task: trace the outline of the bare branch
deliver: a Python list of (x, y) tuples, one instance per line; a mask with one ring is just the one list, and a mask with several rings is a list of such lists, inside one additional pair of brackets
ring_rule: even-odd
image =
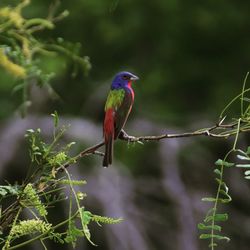
[[(215, 138), (223, 138), (225, 139), (238, 133), (236, 128), (238, 124), (238, 121), (230, 124), (223, 124), (223, 120), (224, 121), (226, 117), (223, 117), (216, 125), (191, 132), (190, 132), (171, 134), (165, 133), (167, 134), (148, 136), (139, 136), (137, 137), (128, 135), (124, 130), (121, 131), (118, 138), (121, 140), (129, 142), (136, 142), (141, 143), (149, 141), (159, 141), (164, 139), (179, 138), (191, 137), (198, 136), (207, 136)], [(74, 157), (75, 162), (76, 161), (83, 157), (93, 154), (102, 156), (105, 154), (96, 150), (100, 148), (101, 147), (106, 143), (103, 141), (100, 142), (84, 150)], [(245, 132), (250, 131), (250, 128), (242, 126), (242, 128), (238, 131), (241, 132)], [(65, 168), (69, 167), (72, 163), (68, 163), (63, 166), (63, 167), (58, 170), (62, 171), (64, 167)], [(242, 121), (241, 124), (242, 124), (246, 123)]]

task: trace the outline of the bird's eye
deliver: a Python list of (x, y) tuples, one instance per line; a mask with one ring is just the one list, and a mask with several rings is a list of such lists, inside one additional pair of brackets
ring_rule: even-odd
[(123, 75), (122, 78), (125, 80), (129, 80), (131, 78), (127, 75)]

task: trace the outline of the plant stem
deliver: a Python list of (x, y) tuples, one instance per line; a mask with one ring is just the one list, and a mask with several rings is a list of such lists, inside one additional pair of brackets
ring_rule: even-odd
[(244, 96), (246, 83), (249, 75), (249, 72), (247, 72), (246, 76), (245, 76), (242, 89), (241, 98), (241, 117), (243, 117), (244, 113)]

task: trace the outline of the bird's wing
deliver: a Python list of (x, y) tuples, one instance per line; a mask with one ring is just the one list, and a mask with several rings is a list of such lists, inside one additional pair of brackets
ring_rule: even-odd
[(115, 113), (115, 133), (114, 138), (117, 138), (120, 132), (123, 128), (127, 120), (129, 114), (131, 110), (133, 103), (133, 94), (132, 92), (128, 90), (129, 91), (125, 91), (123, 99), (121, 103), (117, 109)]
[(115, 118), (117, 111), (122, 104), (125, 94), (125, 90), (121, 89), (117, 90), (110, 90), (105, 106), (105, 112), (104, 127), (103, 125), (104, 131), (104, 136), (106, 136), (110, 134), (114, 134), (115, 124)]
[(114, 110), (117, 110), (119, 106), (121, 106), (122, 103), (125, 95), (125, 90), (123, 89), (120, 89), (116, 90), (110, 90), (105, 106), (105, 111), (106, 111), (111, 108)]
[(109, 131), (111, 132), (112, 128), (110, 127), (114, 126), (114, 139), (115, 137), (116, 139), (120, 132), (123, 128), (125, 124), (132, 107), (133, 103), (133, 95), (132, 88), (130, 92), (130, 90), (119, 89), (117, 90), (112, 90), (110, 91), (106, 102), (105, 108), (106, 116), (105, 114), (104, 129), (104, 136)]

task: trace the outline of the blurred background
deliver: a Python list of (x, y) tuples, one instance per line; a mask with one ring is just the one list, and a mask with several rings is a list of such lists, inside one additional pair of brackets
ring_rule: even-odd
[[(231, 99), (240, 93), (245, 75), (249, 69), (250, 41), (250, 28), (249, 1), (198, 1), (160, 0), (154, 1), (132, 0), (79, 0), (77, 1), (61, 1), (60, 10), (68, 9), (70, 16), (58, 23), (56, 29), (39, 33), (41, 39), (52, 40), (62, 36), (65, 40), (81, 44), (82, 54), (90, 57), (92, 68), (87, 76), (80, 72), (73, 77), (74, 66), (68, 61), (60, 57), (39, 58), (41, 67), (46, 72), (56, 72), (56, 77), (50, 82), (58, 98), (51, 97), (46, 89), (33, 86), (30, 90), (30, 100), (32, 104), (25, 118), (21, 119), (18, 109), (22, 96), (18, 93), (11, 93), (16, 79), (0, 70), (0, 179), (2, 184), (6, 179), (11, 183), (22, 181), (29, 156), (24, 136), (26, 129), (41, 127), (45, 137), (50, 138), (52, 131), (50, 114), (57, 109), (61, 124), (72, 124), (65, 137), (65, 142), (73, 141), (77, 142), (72, 155), (102, 140), (102, 123), (104, 106), (113, 75), (122, 70), (128, 70), (139, 76), (141, 80), (134, 84), (135, 100), (133, 109), (126, 126), (127, 133), (134, 135), (155, 135), (163, 133), (177, 133), (186, 132), (214, 125), (218, 120), (220, 112)], [(208, 249), (207, 242), (200, 241), (197, 225), (204, 217), (211, 204), (200, 201), (202, 197), (215, 195), (216, 189), (213, 171), (215, 161), (220, 158), (232, 147), (232, 142), (219, 139), (194, 137), (194, 138), (171, 139), (159, 142), (150, 142), (143, 144), (129, 144), (121, 140), (115, 143), (115, 160), (111, 167), (103, 169), (101, 165), (102, 159), (97, 156), (90, 156), (83, 159), (70, 169), (72, 176), (84, 179), (88, 182), (83, 191), (89, 195), (85, 201), (86, 208), (94, 212), (109, 216), (124, 218), (124, 222), (118, 225), (91, 228), (93, 241), (97, 244), (98, 248), (92, 246), (85, 240), (79, 241), (78, 249), (127, 250), (193, 250)], [(250, 182), (244, 179), (241, 171), (232, 168), (227, 171), (225, 176), (233, 201), (220, 210), (229, 212), (229, 220), (223, 224), (223, 233), (231, 238), (231, 243), (221, 242), (219, 249), (249, 249), (250, 239), (250, 199), (242, 194), (250, 194)], [(24, 10), (26, 17), (40, 16), (46, 18), (51, 0), (35, 1)], [(68, 246), (48, 243), (49, 249), (72, 249)], [(242, 136), (240, 144), (243, 149), (247, 147), (247, 138)], [(13, 1), (1, 0), (0, 7), (5, 5)], [(236, 108), (230, 112), (231, 117), (240, 110)], [(62, 216), (68, 211), (62, 203)], [(39, 249), (40, 245), (35, 245), (26, 249)]]

